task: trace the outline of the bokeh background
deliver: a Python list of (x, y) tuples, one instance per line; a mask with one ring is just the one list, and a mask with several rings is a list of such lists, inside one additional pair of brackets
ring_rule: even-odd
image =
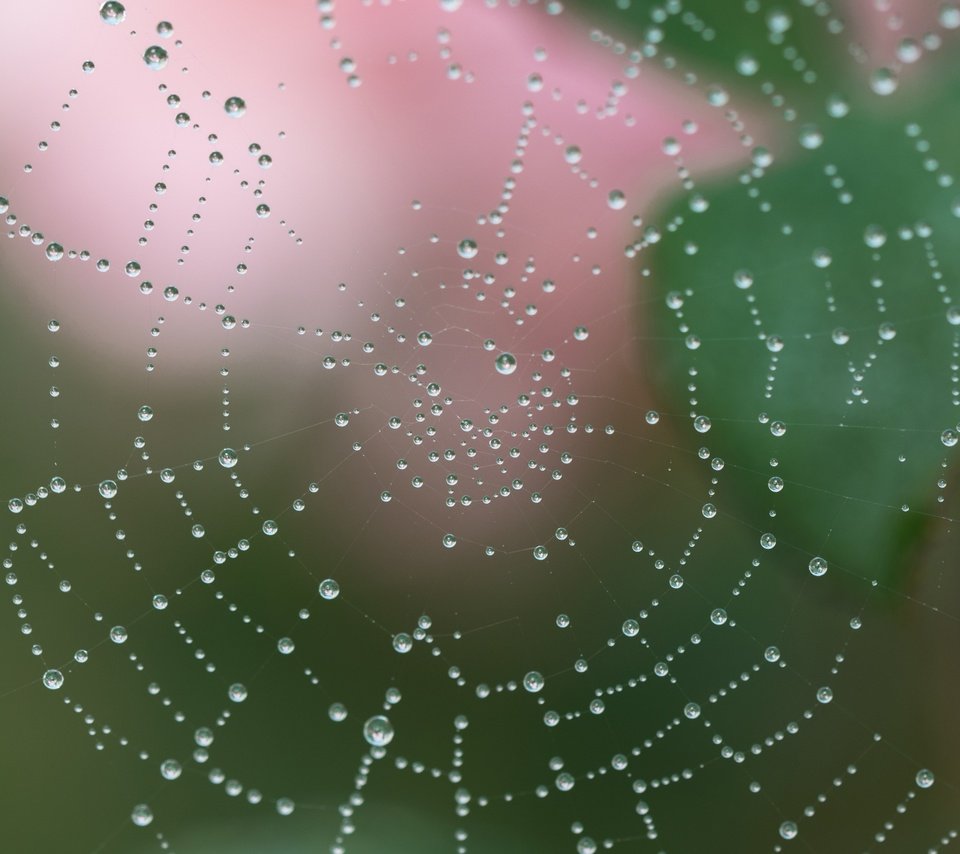
[[(8, 738), (2, 778), (6, 851), (569, 851), (940, 850), (956, 831), (958, 811), (956, 449), (958, 379), (956, 162), (959, 12), (936, 3), (685, 2), (447, 3), (127, 3), (119, 24), (102, 21), (98, 2), (5, 5), (0, 180), (9, 237), (0, 253), (4, 407), (0, 473), (10, 500), (0, 711)], [(385, 713), (397, 732), (384, 757), (371, 756), (362, 722)], [(396, 653), (392, 639), (419, 627), (411, 652)], [(161, 70), (143, 63), (150, 44), (169, 53)], [(215, 731), (207, 756), (196, 754), (198, 726)], [(547, 677), (542, 693), (523, 690), (528, 671)], [(332, 602), (317, 595), (323, 578), (341, 584)], [(498, 353), (515, 355), (516, 372), (496, 372)], [(137, 828), (130, 812), (147, 803), (153, 821)], [(163, 780), (160, 763), (182, 762), (178, 780)], [(232, 95), (247, 103), (238, 119), (223, 110)], [(223, 447), (239, 452), (235, 469), (218, 464)], [(48, 668), (64, 674), (62, 688), (43, 687)], [(114, 500), (97, 493), (103, 479), (119, 482)], [(806, 569), (821, 554), (830, 566), (821, 578)], [(555, 785), (562, 768), (576, 779), (570, 792)], [(249, 691), (241, 704), (226, 695), (237, 681)], [(546, 710), (572, 715), (546, 727)]]

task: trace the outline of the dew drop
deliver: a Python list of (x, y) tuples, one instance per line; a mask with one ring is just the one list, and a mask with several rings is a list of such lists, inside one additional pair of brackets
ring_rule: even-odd
[(393, 740), (394, 734), (394, 729), (389, 719), (382, 715), (378, 715), (370, 718), (364, 723), (363, 730), (364, 739), (372, 746), (377, 747), (382, 747), (387, 745)]
[(42, 681), (45, 687), (52, 690), (56, 690), (63, 686), (64, 678), (60, 670), (50, 669), (43, 674)]
[(710, 615), (710, 619), (713, 624), (719, 626), (723, 625), (727, 622), (728, 618), (727, 612), (721, 608), (715, 608)]
[(224, 109), (227, 115), (232, 118), (240, 118), (246, 113), (246, 105), (244, 100), (237, 96), (233, 96), (226, 99), (224, 105)]
[(877, 94), (883, 96), (887, 96), (893, 93), (897, 89), (899, 81), (895, 72), (890, 67), (882, 67), (873, 72), (870, 79), (870, 85), (872, 90)]
[(154, 45), (147, 48), (143, 55), (143, 59), (148, 68), (155, 70), (160, 70), (166, 66), (168, 59), (168, 53), (162, 46)]
[(478, 245), (473, 239), (465, 238), (460, 241), (457, 247), (458, 254), (463, 258), (468, 260), (474, 258), (478, 253)]
[(107, 0), (107, 2), (102, 3), (99, 10), (100, 17), (106, 23), (114, 26), (120, 24), (125, 19), (126, 13), (125, 7), (120, 3), (113, 0)]
[(523, 685), (526, 691), (533, 693), (538, 693), (544, 688), (545, 680), (541, 673), (534, 671), (530, 671), (523, 677)]
[(796, 823), (792, 821), (785, 821), (780, 825), (779, 832), (781, 837), (786, 840), (791, 840), (797, 837), (798, 831)]
[(499, 355), (495, 361), (496, 371), (502, 375), (510, 375), (516, 370), (517, 364), (516, 358), (510, 353), (504, 352)]
[(162, 762), (160, 767), (161, 775), (164, 779), (171, 781), (179, 778), (182, 772), (182, 766), (176, 759), (167, 759)]
[(147, 827), (153, 820), (153, 813), (149, 806), (145, 804), (138, 804), (133, 809), (131, 813), (131, 819), (136, 826), (141, 827)]

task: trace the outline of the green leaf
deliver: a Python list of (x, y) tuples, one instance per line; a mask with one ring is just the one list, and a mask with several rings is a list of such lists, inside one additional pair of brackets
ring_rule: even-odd
[[(897, 95), (905, 115), (876, 111), (876, 102), (855, 104), (849, 117), (821, 123), (825, 141), (817, 151), (796, 150), (789, 163), (775, 164), (763, 176), (698, 189), (711, 202), (708, 211), (694, 214), (684, 198), (663, 216), (664, 223), (681, 216), (683, 224), (654, 248), (656, 308), (649, 314), (659, 389), (681, 413), (686, 406), (711, 418), (710, 449), (745, 470), (722, 487), (719, 505), (759, 531), (773, 531), (782, 545), (810, 556), (823, 554), (833, 567), (886, 584), (903, 584), (909, 568), (904, 560), (929, 521), (941, 514), (939, 480), (958, 452), (941, 441), (941, 430), (956, 429), (959, 418), (957, 374), (959, 326), (949, 324), (946, 310), (960, 264), (959, 220), (950, 211), (957, 190), (945, 185), (950, 170), (928, 158), (951, 160), (958, 126), (956, 86)], [(754, 285), (744, 291), (733, 283), (737, 270), (751, 271)], [(872, 226), (887, 235), (882, 247), (868, 247), (866, 233)], [(760, 413), (787, 424), (786, 434), (777, 439)], [(678, 313), (665, 304), (670, 290), (681, 291), (684, 302)], [(784, 479), (784, 491), (774, 495), (766, 484), (773, 475)], [(691, 366), (696, 368), (694, 406), (686, 390)], [(772, 353), (765, 336), (782, 337), (783, 350)], [(832, 258), (828, 266), (818, 267), (813, 258), (823, 249)], [(699, 350), (683, 346), (688, 333), (701, 338)]]

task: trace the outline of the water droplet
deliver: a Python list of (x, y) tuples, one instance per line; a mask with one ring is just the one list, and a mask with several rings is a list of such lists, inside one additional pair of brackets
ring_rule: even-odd
[(779, 832), (781, 837), (786, 840), (791, 840), (797, 837), (798, 831), (796, 823), (792, 821), (785, 821), (780, 825)]
[(533, 693), (538, 693), (544, 688), (545, 680), (541, 673), (534, 671), (529, 671), (523, 678), (523, 685), (526, 691)]
[(755, 57), (748, 53), (743, 53), (737, 57), (735, 66), (738, 73), (744, 76), (753, 76), (759, 71), (759, 64)]
[(136, 826), (141, 827), (147, 827), (153, 820), (153, 813), (149, 806), (145, 804), (138, 804), (133, 809), (131, 813), (131, 819)]
[(333, 600), (340, 594), (340, 586), (334, 579), (328, 578), (320, 582), (318, 590), (321, 597), (326, 600)]
[(823, 135), (817, 126), (813, 124), (806, 124), (800, 128), (799, 140), (801, 145), (808, 150), (813, 150), (819, 148), (823, 142)]
[(882, 67), (873, 72), (870, 79), (870, 85), (872, 90), (877, 94), (883, 96), (887, 96), (893, 93), (898, 87), (898, 78), (895, 72), (889, 67)]
[(458, 243), (457, 250), (459, 255), (463, 258), (468, 260), (474, 258), (478, 253), (478, 245), (473, 239), (465, 238)]
[(43, 674), (42, 681), (45, 687), (52, 690), (56, 690), (63, 686), (64, 678), (60, 670), (50, 669)]
[(707, 100), (710, 105), (716, 107), (721, 107), (726, 105), (729, 101), (729, 94), (724, 88), (718, 85), (711, 85), (707, 91)]
[(723, 625), (727, 622), (728, 618), (727, 612), (721, 608), (715, 608), (710, 615), (710, 619), (713, 624), (719, 626)]
[(99, 10), (100, 17), (106, 23), (110, 25), (118, 25), (125, 19), (126, 13), (125, 7), (120, 3), (113, 0), (107, 0), (107, 2), (102, 3)]
[(510, 353), (504, 352), (499, 355), (495, 360), (495, 364), (497, 372), (503, 375), (510, 375), (516, 370), (517, 364), (516, 358)]
[(402, 654), (408, 653), (413, 648), (413, 638), (407, 633), (402, 632), (395, 635), (393, 638), (392, 644), (395, 651)]
[(246, 111), (246, 105), (244, 100), (237, 96), (233, 96), (226, 99), (224, 106), (225, 113), (232, 118), (238, 118), (243, 116)]
[(182, 766), (176, 759), (167, 759), (162, 762), (160, 768), (161, 774), (164, 779), (172, 781), (180, 777), (182, 772)]
[(848, 101), (841, 95), (837, 94), (833, 94), (827, 98), (826, 108), (828, 115), (833, 118), (842, 118), (849, 114), (850, 109)]
[(146, 49), (143, 55), (143, 59), (148, 68), (155, 70), (160, 70), (166, 66), (168, 59), (168, 53), (163, 47), (156, 45), (152, 45)]
[(394, 734), (394, 729), (389, 719), (382, 715), (378, 715), (370, 718), (364, 723), (363, 730), (363, 734), (366, 741), (371, 745), (377, 747), (382, 747), (387, 745), (393, 740)]

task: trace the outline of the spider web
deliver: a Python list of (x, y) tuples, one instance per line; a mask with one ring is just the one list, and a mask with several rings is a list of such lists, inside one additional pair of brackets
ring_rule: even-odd
[[(877, 67), (827, 4), (736, 5), (757, 32), (733, 68), (713, 71), (689, 46), (724, 41), (724, 15), (671, 3), (642, 8), (649, 22), (630, 38), (614, 6), (574, 13), (557, 3), (305, 4), (266, 8), (169, 3), (11, 9), (6, 105), (21, 129), (3, 146), (5, 483), (10, 496), (5, 570), (11, 607), (0, 705), (11, 741), (9, 849), (29, 851), (549, 851), (942, 850), (955, 838), (957, 752), (949, 662), (959, 624), (949, 472), (957, 444), (960, 346), (949, 106), (902, 119), (916, 93), (898, 79), (919, 55), (945, 54), (960, 17), (950, 6), (888, 66)], [(782, 94), (751, 54), (772, 48), (796, 73), (798, 90)], [(868, 133), (896, 169), (865, 179), (861, 140)], [(823, 52), (804, 58), (791, 38), (805, 26)], [(828, 58), (836, 40), (857, 69)]]

